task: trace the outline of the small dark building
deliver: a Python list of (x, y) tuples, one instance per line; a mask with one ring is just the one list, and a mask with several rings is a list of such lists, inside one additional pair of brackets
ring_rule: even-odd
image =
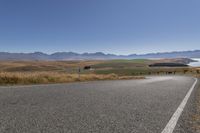
[(84, 70), (90, 70), (91, 68), (91, 66), (84, 66)]

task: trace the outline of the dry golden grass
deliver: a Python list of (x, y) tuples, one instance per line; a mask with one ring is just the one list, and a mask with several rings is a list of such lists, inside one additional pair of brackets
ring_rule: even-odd
[(25, 84), (38, 84), (57, 83), (64, 83), (80, 81), (84, 81), (101, 80), (108, 80), (127, 79), (142, 79), (145, 77), (141, 76), (127, 76), (119, 77), (118, 75), (114, 74), (101, 75), (93, 74), (81, 74), (80, 77), (76, 74), (69, 74), (54, 72), (0, 72), (0, 85), (6, 85)]
[(13, 72), (32, 72), (41, 71), (39, 72), (48, 71), (52, 71), (56, 72), (65, 71), (73, 69), (77, 69), (79, 67), (83, 67), (87, 65), (92, 65), (100, 63), (101, 61), (89, 60), (91, 61), (0, 61), (0, 71)]

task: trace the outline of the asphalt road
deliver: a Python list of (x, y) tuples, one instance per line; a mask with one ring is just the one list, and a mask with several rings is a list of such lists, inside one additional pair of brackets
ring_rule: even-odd
[(100, 81), (64, 84), (50, 85), (23, 86), (13, 87), (0, 87), (0, 133), (160, 133), (164, 128), (194, 82), (194, 79), (189, 77), (173, 76), (158, 76), (156, 77), (149, 77), (146, 79), (140, 80)]

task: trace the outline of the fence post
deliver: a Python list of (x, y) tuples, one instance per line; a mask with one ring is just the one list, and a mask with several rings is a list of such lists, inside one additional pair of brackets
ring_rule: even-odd
[(81, 69), (79, 65), (78, 70), (78, 78), (80, 81), (80, 75)]

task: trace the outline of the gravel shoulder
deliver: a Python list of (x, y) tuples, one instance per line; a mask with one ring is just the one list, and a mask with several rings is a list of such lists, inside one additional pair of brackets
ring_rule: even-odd
[(200, 79), (198, 79), (198, 82), (194, 90), (191, 95), (189, 100), (176, 126), (174, 133), (200, 133)]

